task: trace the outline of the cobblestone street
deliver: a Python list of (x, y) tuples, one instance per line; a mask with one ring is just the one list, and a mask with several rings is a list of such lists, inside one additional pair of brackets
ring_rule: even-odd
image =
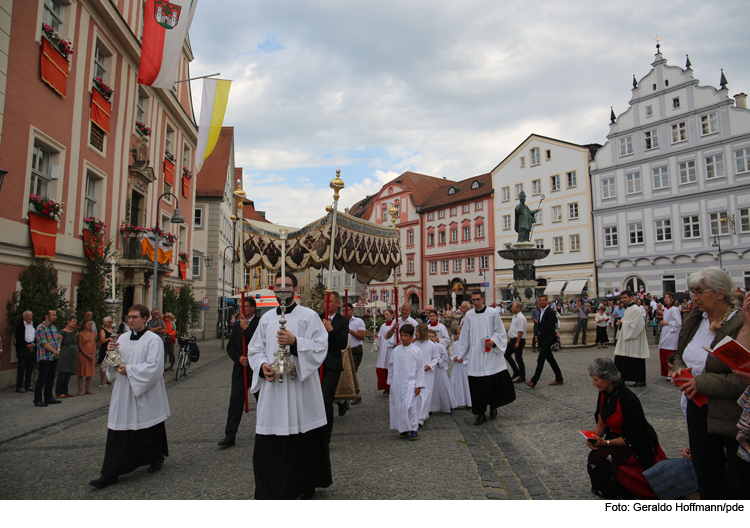
[[(553, 375), (548, 365), (536, 390), (517, 384), (517, 401), (500, 409), (498, 417), (479, 427), (472, 426), (473, 418), (468, 410), (456, 410), (451, 414), (432, 414), (416, 442), (403, 441), (388, 429), (388, 398), (375, 391), (375, 353), (370, 352), (370, 342), (365, 343), (365, 356), (359, 371), (363, 402), (335, 421), (331, 450), (334, 485), (317, 493), (317, 499), (592, 499), (585, 464), (588, 451), (577, 429), (593, 429), (596, 392), (585, 370), (590, 360), (600, 355), (612, 356), (613, 347), (601, 352), (593, 347), (556, 353), (565, 381), (563, 386), (549, 387)], [(0, 496), (7, 499), (245, 499), (253, 497), (252, 457), (255, 413), (244, 415), (235, 447), (223, 450), (215, 444), (223, 437), (232, 363), (216, 341), (201, 342), (201, 360), (188, 378), (175, 383), (170, 371), (167, 388), (172, 417), (166, 422), (170, 455), (160, 473), (147, 475), (145, 467), (121, 478), (118, 485), (97, 492), (86, 483), (99, 476), (106, 436), (109, 389), (96, 388), (97, 395), (66, 399), (59, 405), (35, 409), (31, 394), (16, 394), (11, 388), (0, 392), (3, 426), (0, 430)], [(640, 398), (648, 420), (655, 427), (667, 456), (679, 457), (678, 449), (687, 445), (687, 435), (677, 390), (659, 376), (658, 353), (653, 345), (647, 365), (648, 387), (633, 389)], [(524, 355), (528, 370), (533, 371), (537, 356), (527, 349)]]

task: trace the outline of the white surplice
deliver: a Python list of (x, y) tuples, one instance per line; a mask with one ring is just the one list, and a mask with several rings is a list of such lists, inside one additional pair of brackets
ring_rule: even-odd
[(390, 325), (383, 323), (378, 330), (378, 336), (376, 339), (376, 343), (378, 347), (378, 355), (376, 367), (382, 369), (387, 369), (390, 361), (390, 357), (392, 350), (395, 346), (396, 341), (395, 332), (390, 339), (386, 339), (385, 335), (393, 326), (396, 323), (392, 320)]
[(663, 321), (667, 322), (669, 326), (661, 326), (661, 335), (659, 345), (659, 349), (672, 350), (677, 350), (679, 334), (680, 334), (682, 323), (682, 319), (679, 308), (673, 306), (664, 310), (663, 317)]
[(428, 329), (435, 331), (437, 336), (440, 343), (444, 348), (448, 349), (450, 345), (450, 335), (447, 329), (443, 324), (438, 322), (435, 326), (428, 324)]
[(390, 414), (390, 429), (400, 432), (416, 431), (418, 427), (418, 419), (420, 398), (414, 394), (417, 387), (424, 388), (424, 368), (422, 352), (420, 348), (412, 344), (406, 347), (402, 345), (397, 346), (392, 352), (388, 378), (388, 383), (391, 387), (389, 400)]
[(445, 413), (450, 413), (452, 408), (456, 407), (452, 388), (447, 370), (449, 359), (448, 351), (441, 343), (433, 343), (439, 352), (439, 361), (436, 369), (431, 400), (431, 412), (441, 411)]
[(295, 379), (285, 374), (283, 382), (275, 381), (269, 382), (260, 376), (263, 362), (271, 365), (275, 362), (274, 353), (280, 348), (277, 339), (280, 316), (275, 310), (264, 314), (248, 346), (248, 362), (254, 372), (250, 392), (260, 391), (257, 407), (256, 434), (285, 436), (302, 433), (324, 426), (327, 422), (318, 370), (327, 355), (328, 334), (319, 316), (308, 308), (295, 305), (293, 312), (286, 314), (286, 327), (296, 338), (297, 356), (291, 356), (297, 371)]
[(440, 353), (438, 347), (428, 339), (424, 341), (415, 341), (412, 343), (422, 351), (422, 368), (429, 365), (429, 369), (424, 371), (424, 387), (420, 393), (419, 398), (419, 410), (418, 414), (420, 420), (425, 420), (429, 418), (429, 414), (431, 410), (432, 395), (434, 384), (436, 368), (440, 360)]
[[(478, 314), (475, 309), (470, 310), (465, 316), (460, 339), (453, 346), (457, 349), (455, 355), (465, 360), (468, 356), (467, 375), (475, 377), (480, 377), (493, 375), (507, 369), (504, 355), (507, 345), (507, 335), (499, 314), (496, 310), (486, 307)], [(488, 336), (496, 346), (490, 348), (490, 352), (485, 352), (485, 340)]]
[(649, 358), (650, 356), (647, 338), (645, 330), (645, 322), (640, 308), (635, 304), (631, 304), (625, 311), (620, 329), (614, 354), (634, 358)]
[[(467, 372), (468, 358), (461, 362), (453, 361), (457, 357), (455, 354), (458, 348), (457, 342), (454, 342), (451, 350), (452, 355), (453, 366), (450, 378), (451, 385), (453, 390), (454, 402), (456, 407), (471, 406), (471, 399)], [(456, 340), (460, 339), (460, 335)]]
[(146, 330), (139, 340), (130, 340), (132, 332), (127, 332), (119, 336), (118, 341), (120, 355), (126, 366), (126, 375), (119, 374), (116, 368), (108, 367), (106, 373), (108, 380), (116, 381), (112, 389), (107, 427), (112, 430), (139, 430), (148, 428), (165, 421), (170, 415), (164, 379), (164, 350), (162, 338), (152, 332)]

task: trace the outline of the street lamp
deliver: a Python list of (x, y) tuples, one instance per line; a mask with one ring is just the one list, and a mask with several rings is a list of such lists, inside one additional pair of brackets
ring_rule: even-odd
[(175, 197), (175, 208), (174, 213), (170, 221), (173, 224), (178, 224), (186, 222), (182, 216), (181, 216), (178, 205), (178, 200), (177, 196), (170, 192), (166, 192), (161, 194), (157, 200), (156, 209), (156, 219), (154, 247), (154, 258), (153, 287), (152, 311), (157, 309), (157, 293), (158, 271), (158, 251), (160, 234), (159, 219), (159, 205), (162, 198), (167, 195)]
[(213, 258), (207, 256), (203, 258), (204, 264), (206, 268), (211, 268), (213, 263)]
[[(226, 249), (234, 249), (233, 246), (228, 246), (223, 249), (222, 268), (222, 294), (220, 302), (220, 322), (226, 322), (225, 283), (226, 254)], [(224, 350), (225, 327), (220, 326), (221, 340), (221, 349)], [(232, 266), (234, 270), (234, 264), (238, 262), (238, 260), (235, 253), (233, 252)], [(244, 306), (240, 309), (244, 310)]]
[(714, 239), (712, 245), (712, 247), (718, 247), (718, 254), (719, 258), (720, 266), (723, 270), (722, 256), (722, 252), (719, 233), (716, 233), (713, 235)]

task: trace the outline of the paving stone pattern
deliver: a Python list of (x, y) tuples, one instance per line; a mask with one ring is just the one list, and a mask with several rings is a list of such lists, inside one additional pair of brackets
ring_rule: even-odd
[[(341, 418), (336, 414), (331, 450), (334, 483), (330, 488), (317, 491), (317, 499), (593, 499), (585, 465), (588, 451), (577, 429), (593, 429), (596, 394), (585, 368), (594, 357), (612, 354), (612, 349), (579, 348), (557, 353), (566, 384), (550, 387), (553, 377), (548, 365), (536, 390), (517, 384), (517, 401), (499, 410), (498, 417), (476, 428), (471, 413), (465, 409), (433, 414), (420, 431), (419, 441), (404, 440), (388, 429), (388, 398), (376, 391), (375, 356), (368, 341), (360, 372), (363, 401)], [(120, 479), (120, 484), (97, 492), (87, 485), (88, 480), (98, 477), (104, 453), (109, 389), (94, 388), (96, 395), (66, 399), (62, 404), (41, 408), (33, 407), (31, 394), (16, 394), (11, 388), (0, 392), (0, 411), (3, 417), (0, 429), (0, 496), (7, 499), (246, 499), (254, 497), (252, 458), (255, 412), (244, 415), (235, 447), (223, 450), (215, 444), (223, 437), (232, 363), (215, 341), (201, 343), (202, 358), (189, 378), (175, 382), (169, 372), (167, 387), (172, 416), (167, 422), (170, 455), (160, 473), (147, 474), (144, 467)], [(657, 351), (652, 345), (652, 358), (647, 361), (648, 387), (635, 389), (668, 457), (679, 457), (678, 449), (687, 445), (687, 435), (677, 390), (659, 377)], [(533, 371), (537, 355), (526, 349), (527, 370)]]

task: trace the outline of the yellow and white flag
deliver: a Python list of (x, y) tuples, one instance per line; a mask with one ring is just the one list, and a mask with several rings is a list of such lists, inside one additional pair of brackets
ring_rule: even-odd
[(205, 159), (211, 154), (219, 138), (227, 105), (231, 80), (204, 79), (201, 109), (195, 161), (195, 174), (197, 175), (201, 169)]

